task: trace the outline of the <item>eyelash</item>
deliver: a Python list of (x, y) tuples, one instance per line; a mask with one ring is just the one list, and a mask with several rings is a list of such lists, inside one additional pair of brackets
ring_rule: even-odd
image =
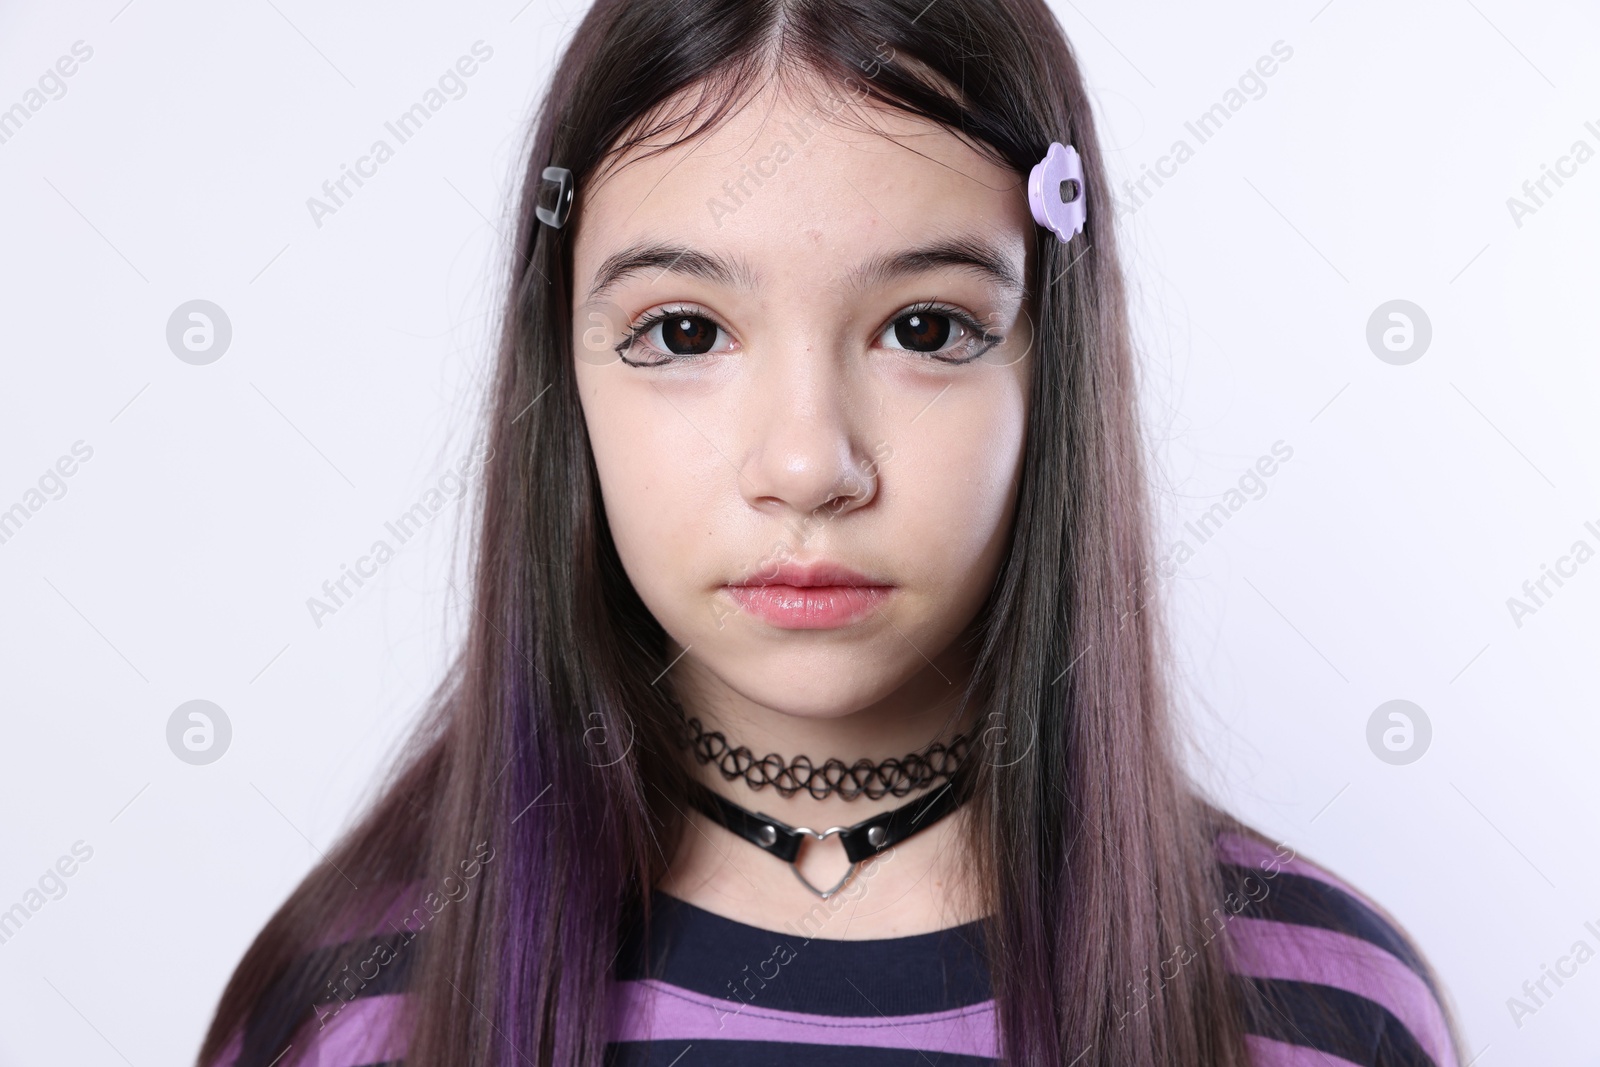
[(971, 315), (960, 308), (937, 301), (920, 301), (902, 310), (891, 319), (889, 325), (907, 316), (925, 312), (932, 312), (949, 318), (970, 334), (967, 344), (971, 345), (985, 342), (981, 348), (962, 358), (954, 359), (932, 353), (919, 353), (908, 350), (900, 350), (950, 365), (961, 365), (974, 361), (1004, 340), (1003, 336), (989, 331)]
[(677, 355), (663, 352), (664, 358), (645, 362), (629, 360), (624, 353), (631, 351), (636, 341), (656, 325), (678, 316), (689, 316), (702, 318), (714, 325), (717, 329), (728, 332), (724, 326), (713, 317), (692, 306), (673, 305), (659, 309), (628, 329), (625, 338), (614, 348), (620, 359), (630, 366), (641, 367), (662, 366), (672, 363), (688, 362), (704, 358), (708, 353), (697, 355)]
[[(989, 333), (975, 318), (961, 308), (937, 301), (920, 301), (901, 310), (885, 325), (884, 329), (909, 315), (930, 312), (947, 317), (967, 331), (973, 339), (990, 341), (983, 348), (963, 358), (955, 359), (931, 353), (922, 353), (901, 349), (909, 354), (949, 365), (962, 365), (973, 361), (1004, 340), (1003, 336)], [(702, 359), (713, 353), (693, 355), (662, 354), (665, 358), (644, 362), (629, 360), (624, 353), (631, 351), (637, 340), (658, 324), (678, 316), (702, 318), (724, 332), (732, 333), (714, 317), (697, 308), (681, 305), (662, 307), (629, 328), (625, 337), (614, 349), (622, 362), (635, 367), (656, 367)]]

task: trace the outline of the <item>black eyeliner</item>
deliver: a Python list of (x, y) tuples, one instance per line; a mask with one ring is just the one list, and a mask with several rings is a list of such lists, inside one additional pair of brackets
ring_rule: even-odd
[[(904, 309), (892, 322), (919, 312), (933, 312), (950, 318), (969, 330), (975, 337), (987, 340), (992, 336), (988, 330), (962, 309), (932, 301), (923, 301)], [(935, 353), (909, 353), (954, 366), (969, 363), (979, 358), (1006, 339), (1000, 335), (987, 346), (968, 356), (958, 359), (943, 357)]]
[(707, 354), (687, 355), (664, 353), (664, 358), (650, 362), (640, 362), (627, 359), (623, 352), (631, 349), (638, 338), (654, 326), (676, 315), (702, 318), (714, 324), (718, 330), (729, 332), (711, 316), (690, 308), (676, 307), (663, 307), (652, 313), (644, 320), (629, 327), (625, 338), (614, 349), (620, 360), (628, 365), (638, 367), (665, 366), (674, 363), (696, 359)]
[[(635, 367), (657, 367), (697, 359), (707, 354), (682, 355), (665, 353), (662, 359), (646, 362), (629, 360), (623, 353), (631, 349), (639, 337), (658, 324), (676, 315), (703, 318), (725, 332), (726, 328), (710, 316), (690, 308), (665, 307), (653, 312), (640, 322), (629, 327), (625, 338), (613, 350), (622, 362)], [(909, 315), (930, 312), (948, 317), (969, 331), (976, 338), (987, 340), (993, 335), (971, 315), (960, 308), (935, 301), (922, 301), (905, 308), (891, 320), (891, 324)], [(999, 336), (977, 352), (959, 359), (953, 359), (933, 353), (924, 353), (907, 350), (903, 351), (952, 366), (970, 363), (1005, 341), (1005, 336)]]

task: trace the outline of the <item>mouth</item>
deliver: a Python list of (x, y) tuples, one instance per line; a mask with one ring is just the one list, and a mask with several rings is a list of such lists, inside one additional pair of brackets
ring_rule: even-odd
[(723, 587), (743, 610), (755, 618), (782, 629), (832, 629), (850, 625), (874, 614), (895, 590), (894, 585), (868, 577), (845, 566), (824, 561), (805, 565), (785, 564), (775, 571)]

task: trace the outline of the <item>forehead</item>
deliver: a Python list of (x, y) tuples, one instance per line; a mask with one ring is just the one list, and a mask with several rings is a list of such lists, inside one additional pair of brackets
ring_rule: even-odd
[(576, 290), (582, 298), (604, 260), (622, 247), (653, 243), (690, 247), (737, 261), (746, 268), (732, 283), (746, 288), (802, 278), (821, 282), (869, 259), (943, 238), (977, 239), (992, 246), (1022, 274), (1032, 248), (1033, 226), (1022, 176), (995, 163), (948, 128), (893, 109), (867, 103), (849, 88), (811, 84), (762, 90), (705, 134), (651, 155), (639, 148), (616, 158), (581, 190), (574, 205)]

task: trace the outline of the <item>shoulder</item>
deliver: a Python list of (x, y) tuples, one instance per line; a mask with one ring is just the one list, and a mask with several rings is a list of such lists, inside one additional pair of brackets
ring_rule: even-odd
[(1369, 897), (1285, 845), (1272, 845), (1248, 833), (1224, 832), (1216, 838), (1216, 855), (1226, 897), (1219, 927), (1225, 931), (1229, 967), (1250, 1003), (1248, 1028), (1251, 1052), (1258, 1067), (1295, 1067), (1316, 1064), (1326, 1067), (1459, 1067), (1444, 996), (1430, 965), (1399, 924)]
[(407, 886), (367, 900), (364, 907), (331, 925), (312, 945), (305, 946), (277, 972), (253, 1003), (247, 1020), (203, 1067), (373, 1067), (400, 1063), (405, 1055), (409, 1030), (410, 979), (435, 909), (429, 907), (416, 887)]
[(301, 1024), (287, 1041), (264, 1041), (250, 1031), (236, 1033), (209, 1067), (295, 1067), (300, 1064), (325, 1067), (396, 1067), (403, 1062), (407, 1045), (405, 1019), (407, 997), (403, 994), (386, 994), (354, 999), (348, 1002), (315, 1005), (316, 1017)]

